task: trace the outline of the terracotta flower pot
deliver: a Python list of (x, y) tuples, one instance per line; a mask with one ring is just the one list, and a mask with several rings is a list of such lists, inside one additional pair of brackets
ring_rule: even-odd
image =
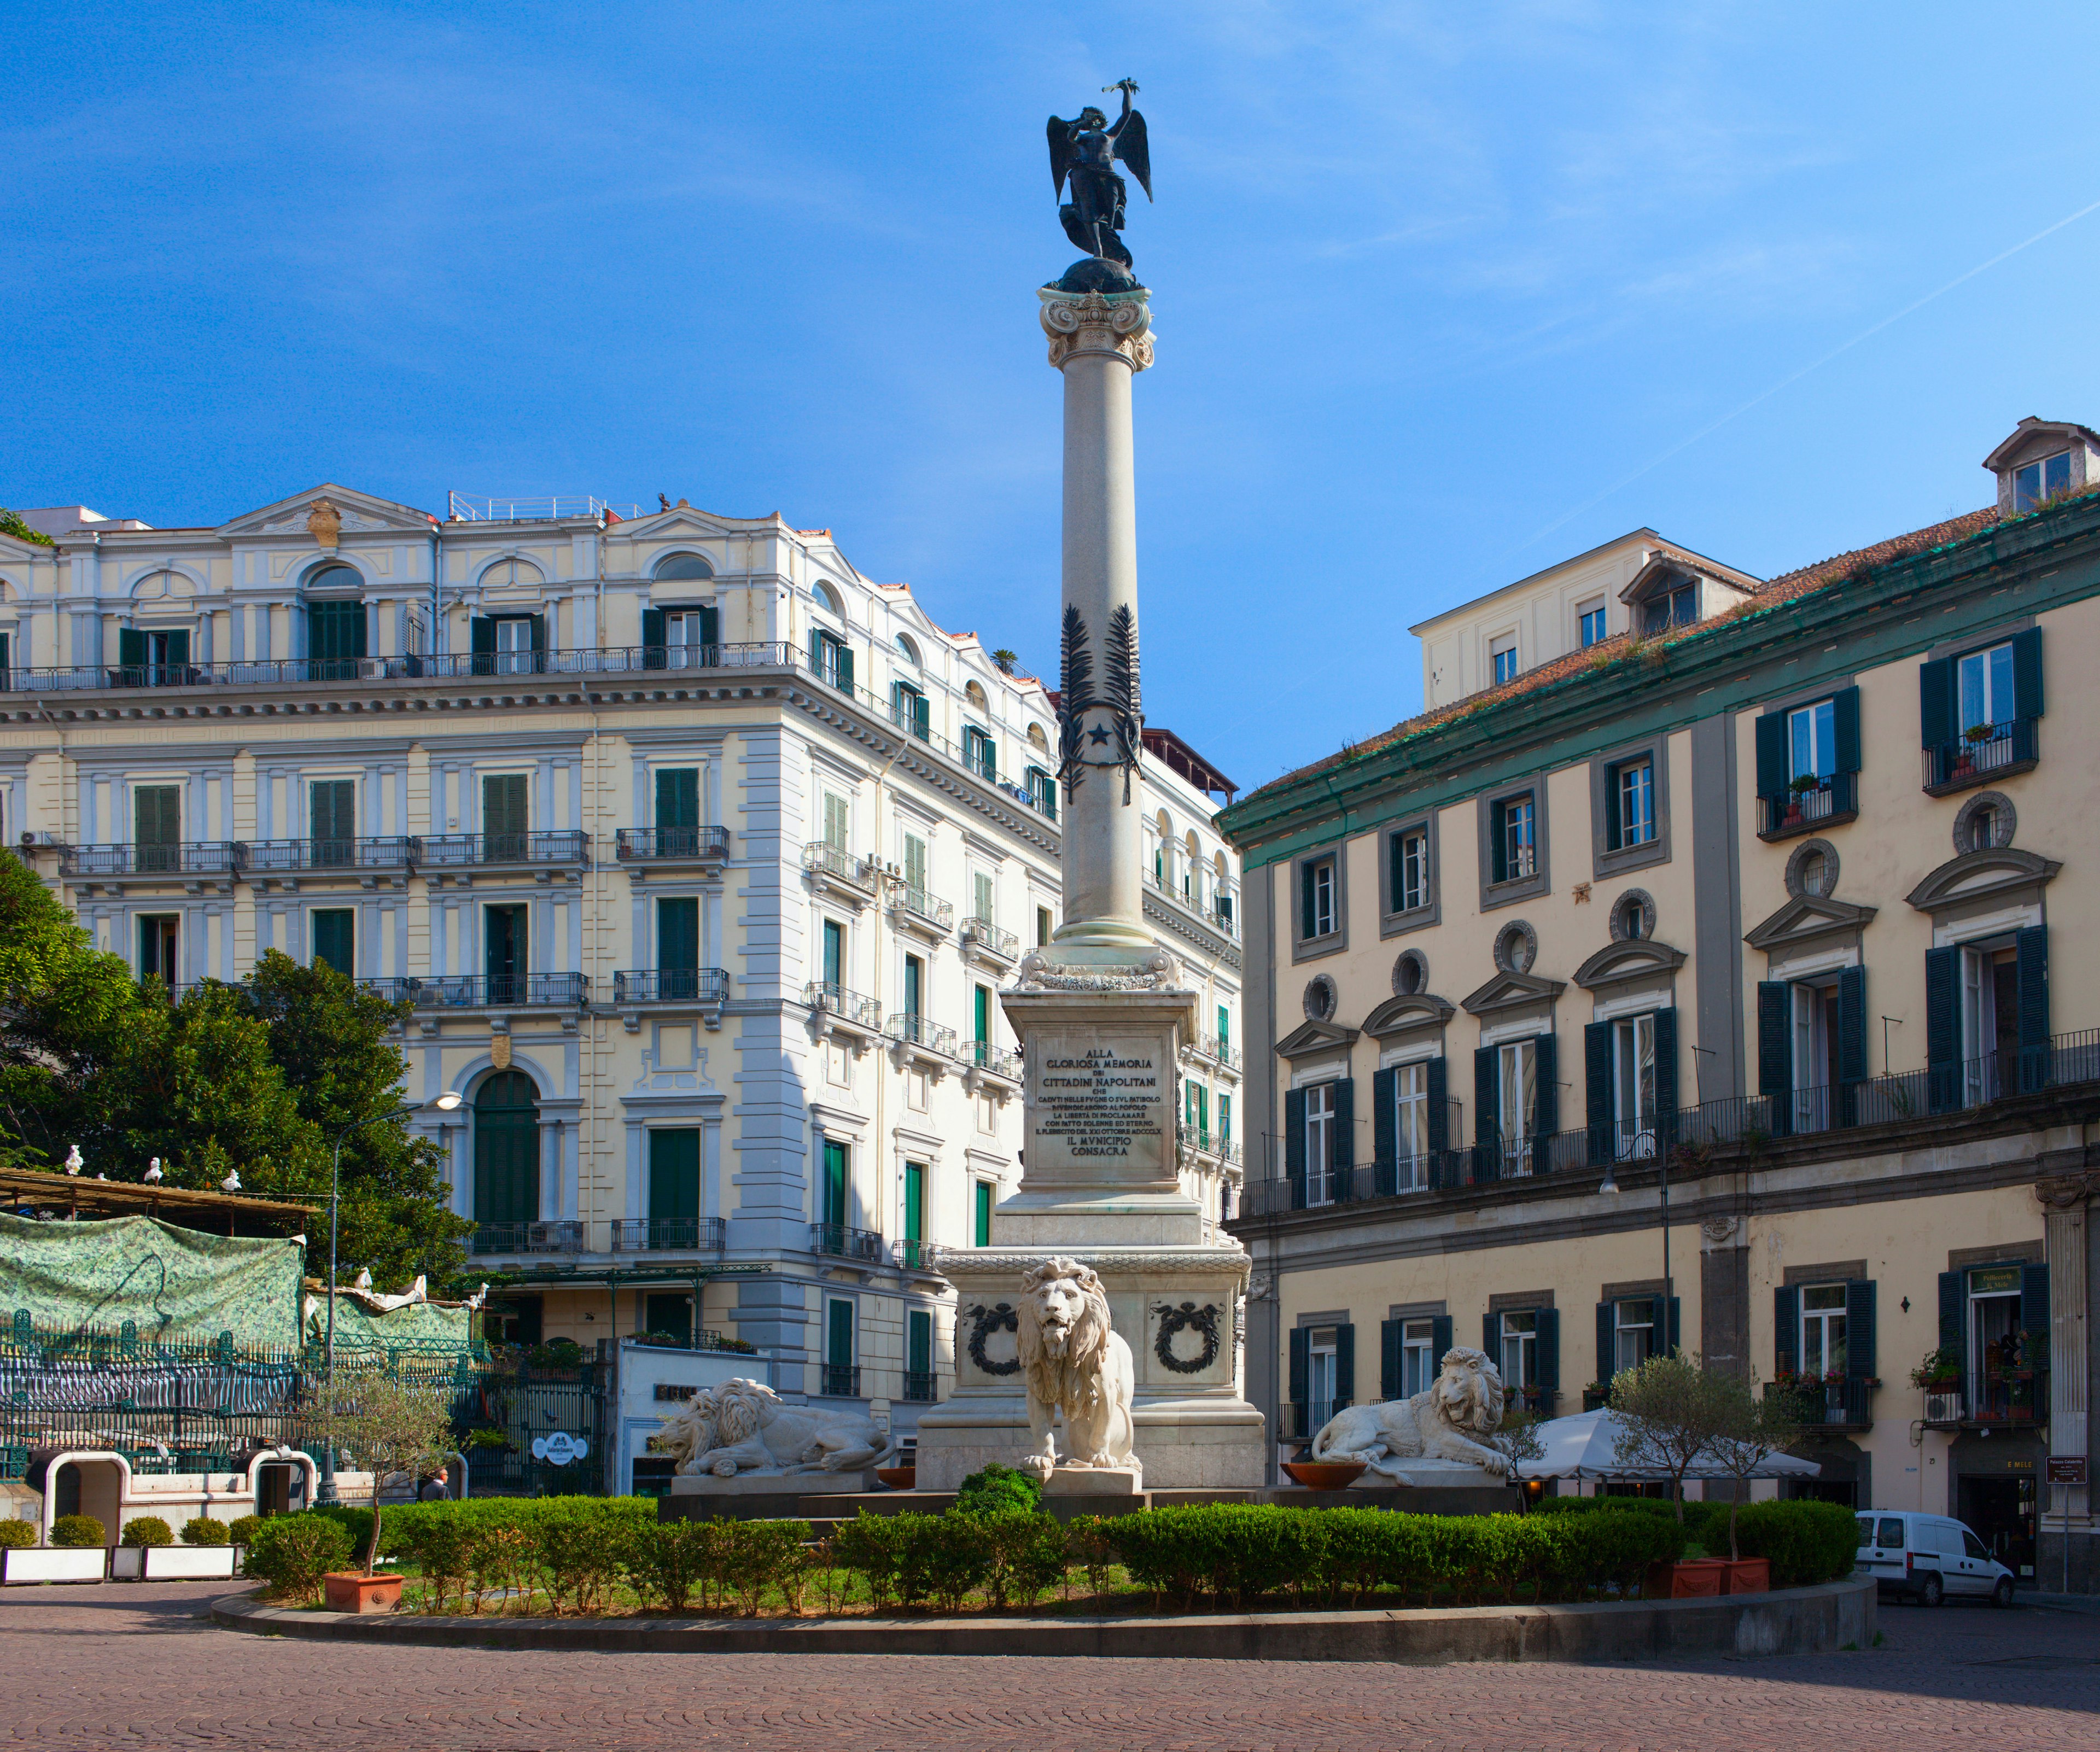
[(324, 1604), (329, 1610), (357, 1614), (390, 1613), (399, 1608), (404, 1578), (398, 1575), (366, 1575), (360, 1573), (329, 1573), (324, 1576)]
[(1282, 1469), (1300, 1487), (1318, 1490), (1337, 1490), (1348, 1488), (1366, 1469), (1362, 1463), (1285, 1462)]
[(1723, 1561), (1724, 1571), (1723, 1594), (1732, 1595), (1770, 1592), (1770, 1564), (1768, 1558), (1758, 1557)]
[(892, 1489), (909, 1490), (915, 1489), (915, 1465), (875, 1468), (876, 1476), (881, 1484)]
[(1724, 1591), (1725, 1576), (1730, 1566), (1727, 1560), (1708, 1559), (1651, 1564), (1643, 1590), (1644, 1599), (1703, 1598), (1719, 1596)]

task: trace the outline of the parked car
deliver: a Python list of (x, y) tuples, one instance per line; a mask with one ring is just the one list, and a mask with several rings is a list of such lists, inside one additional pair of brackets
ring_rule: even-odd
[(1911, 1511), (1878, 1510), (1860, 1513), (1856, 1570), (1874, 1575), (1882, 1593), (1909, 1597), (1926, 1606), (1938, 1606), (1948, 1596), (1988, 1598), (1999, 1608), (2013, 1604), (2015, 1578), (2010, 1569), (1992, 1558), (1980, 1538), (1963, 1523), (1948, 1517)]

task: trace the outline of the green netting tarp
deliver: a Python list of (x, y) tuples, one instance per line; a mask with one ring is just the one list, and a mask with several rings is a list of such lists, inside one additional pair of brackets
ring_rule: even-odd
[[(338, 1352), (382, 1351), (404, 1346), (422, 1350), (450, 1349), (466, 1353), (471, 1344), (470, 1313), (464, 1306), (443, 1307), (421, 1302), (383, 1312), (368, 1308), (352, 1295), (339, 1294), (336, 1298), (335, 1344)], [(325, 1327), (328, 1300), (324, 1295), (309, 1298), (308, 1339), (320, 1342)]]
[(45, 1330), (116, 1329), (133, 1322), (142, 1341), (213, 1339), (228, 1331), (239, 1346), (298, 1346), (304, 1248), (291, 1239), (217, 1237), (139, 1216), (80, 1222), (38, 1221), (0, 1215), (0, 1321), (26, 1310), (34, 1325)]

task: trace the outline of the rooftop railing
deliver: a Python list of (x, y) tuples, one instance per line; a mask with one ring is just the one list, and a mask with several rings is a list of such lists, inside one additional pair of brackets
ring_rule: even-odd
[(642, 514), (640, 506), (614, 505), (590, 496), (556, 496), (516, 498), (475, 498), (448, 491), (448, 519), (457, 522), (501, 522), (557, 520), (567, 519), (611, 517), (615, 521), (634, 519)]

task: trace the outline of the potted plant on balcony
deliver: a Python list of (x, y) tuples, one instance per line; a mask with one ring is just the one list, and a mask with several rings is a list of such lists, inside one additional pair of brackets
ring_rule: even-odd
[(371, 1480), (372, 1529), (361, 1571), (331, 1573), (323, 1577), (325, 1603), (331, 1610), (360, 1613), (394, 1611), (399, 1604), (403, 1578), (375, 1573), (382, 1533), (382, 1494), (389, 1480), (405, 1475), (410, 1481), (445, 1466), (457, 1446), (446, 1397), (441, 1391), (369, 1373), (340, 1378), (328, 1388), (321, 1422), (324, 1433), (338, 1450), (368, 1472)]
[(1821, 787), (1822, 780), (1815, 774), (1805, 774), (1795, 776), (1789, 783), (1789, 797), (1783, 824), (1789, 826), (1798, 825), (1804, 820), (1807, 795)]

